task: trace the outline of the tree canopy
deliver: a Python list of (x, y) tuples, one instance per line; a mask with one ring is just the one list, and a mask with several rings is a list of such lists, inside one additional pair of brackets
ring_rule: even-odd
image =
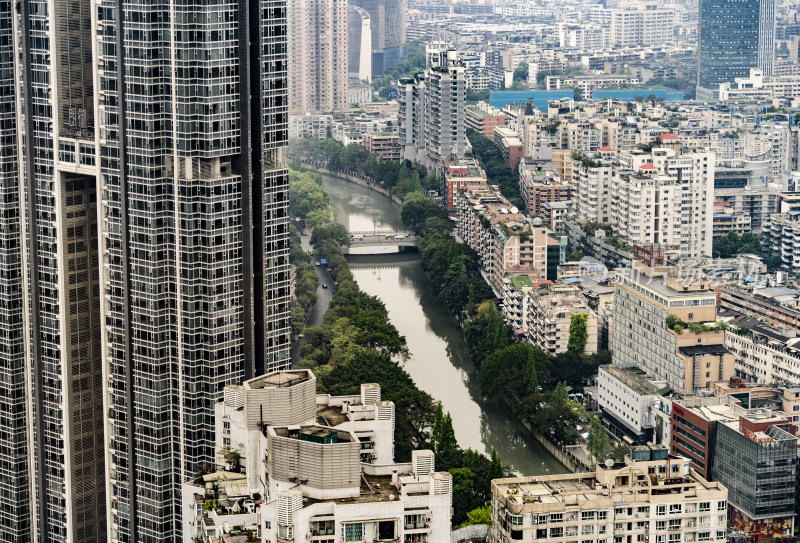
[(487, 179), (490, 184), (498, 185), (503, 196), (508, 199), (511, 204), (521, 209), (525, 207), (519, 191), (519, 177), (517, 169), (513, 170), (504, 162), (502, 155), (494, 143), (477, 131), (467, 130), (467, 136), (472, 146), (474, 156), (478, 158), (487, 175)]
[(527, 62), (523, 61), (518, 66), (513, 73), (513, 81), (527, 81), (529, 74), (529, 66)]
[(762, 252), (761, 241), (757, 235), (749, 232), (740, 235), (734, 231), (730, 231), (727, 235), (721, 237), (717, 240), (713, 242), (712, 255), (715, 258), (729, 258), (741, 254), (749, 253), (758, 254)]

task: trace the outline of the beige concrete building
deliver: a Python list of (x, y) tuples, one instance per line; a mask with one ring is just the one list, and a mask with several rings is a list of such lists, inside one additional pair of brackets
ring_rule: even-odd
[(639, 460), (626, 456), (623, 463), (597, 467), (596, 472), (499, 479), (492, 481), (492, 525), (490, 532), (490, 541), (547, 541), (551, 543), (586, 541), (645, 542), (649, 543), (684, 542), (724, 542), (726, 537), (727, 490), (721, 484), (708, 482), (690, 468), (689, 459), (667, 456), (665, 449), (644, 447), (631, 451)]
[(477, 185), (468, 190), (457, 192), (456, 205), (457, 217), (456, 228), (459, 236), (479, 255), (481, 266), (495, 292), (499, 294), (503, 291), (503, 281), (506, 276), (525, 275), (536, 281), (556, 278), (558, 264), (563, 260), (563, 248), (559, 239), (543, 226), (541, 219), (530, 220), (520, 210), (512, 206), (494, 187)]
[[(625, 367), (638, 367), (650, 375), (664, 380), (677, 391), (689, 393), (706, 388), (713, 382), (728, 379), (734, 373), (734, 357), (724, 345), (724, 327), (716, 323), (716, 293), (710, 289), (709, 281), (694, 277), (689, 271), (655, 262), (651, 266), (635, 260), (631, 269), (619, 271), (616, 279), (613, 324), (609, 339), (614, 365)], [(668, 318), (684, 323), (668, 325)]]
[(288, 50), (289, 102), (290, 110), (303, 112), (330, 111), (346, 107), (348, 102), (348, 0), (288, 0), (287, 7), (288, 40), (291, 45)]
[(728, 207), (724, 207), (716, 210), (713, 215), (713, 239), (715, 241), (733, 231), (740, 235), (751, 231), (751, 224), (752, 220), (750, 214), (743, 210), (735, 210)]
[(526, 333), (528, 341), (538, 346), (543, 350), (552, 354), (566, 353), (569, 339), (569, 331), (573, 314), (587, 314), (587, 329), (588, 337), (584, 353), (592, 354), (597, 352), (598, 344), (598, 322), (597, 315), (588, 305), (578, 286), (548, 283), (528, 292), (528, 300), (529, 307), (525, 314), (526, 318), (523, 328)]

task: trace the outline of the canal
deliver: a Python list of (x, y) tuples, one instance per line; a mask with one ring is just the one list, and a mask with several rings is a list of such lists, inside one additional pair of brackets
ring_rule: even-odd
[[(411, 356), (404, 366), (419, 387), (442, 402), (444, 410), (451, 413), (456, 436), (462, 448), (471, 448), (487, 454), (494, 448), (505, 466), (522, 475), (537, 475), (551, 473), (562, 473), (567, 470), (533, 438), (520, 423), (494, 402), (486, 402), (479, 393), (468, 348), (462, 340), (457, 326), (428, 283), (416, 253), (395, 253), (380, 255), (348, 255), (351, 271), (362, 290), (381, 299), (386, 305), (392, 322), (407, 341)], [(386, 197), (374, 191), (334, 177), (324, 176), (324, 182), (336, 214), (336, 220), (352, 231), (366, 231), (386, 229), (403, 230), (398, 207)]]

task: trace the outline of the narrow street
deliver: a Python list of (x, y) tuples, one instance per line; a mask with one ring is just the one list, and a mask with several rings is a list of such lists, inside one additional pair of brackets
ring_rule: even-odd
[[(321, 324), (324, 316), (327, 311), (334, 292), (334, 287), (333, 280), (325, 266), (314, 266), (314, 270), (320, 279), (320, 283), (317, 290), (318, 299), (308, 312), (306, 327), (313, 327)], [(302, 337), (297, 339), (292, 347), (291, 354), (292, 365), (296, 365), (301, 359), (300, 352), (304, 339)], [(304, 250), (308, 251), (311, 247), (310, 240), (310, 235), (301, 235), (301, 244)], [(327, 284), (329, 288), (323, 288), (323, 284)]]

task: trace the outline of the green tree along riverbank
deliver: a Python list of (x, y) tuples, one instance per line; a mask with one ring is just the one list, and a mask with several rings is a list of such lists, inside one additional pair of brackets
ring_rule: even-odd
[[(580, 439), (575, 428), (580, 423), (588, 424), (593, 432), (602, 431), (599, 421), (588, 416), (581, 405), (568, 399), (567, 387), (581, 388), (586, 378), (596, 374), (598, 365), (611, 363), (608, 351), (593, 355), (585, 355), (585, 318), (576, 315), (570, 341), (570, 352), (553, 356), (532, 345), (513, 343), (512, 334), (493, 303), (492, 294), (479, 272), (478, 255), (465, 244), (457, 241), (451, 234), (452, 225), (429, 203), (423, 207), (431, 210), (428, 218), (420, 217), (422, 195), (408, 195), (403, 205), (402, 217), (409, 215), (408, 208), (413, 208), (414, 224), (422, 224), (414, 230), (421, 236), (418, 243), (423, 267), (427, 273), (434, 289), (456, 317), (477, 367), (481, 390), (486, 397), (504, 401), (514, 410), (514, 414), (530, 424), (534, 431), (557, 443), (570, 444)], [(593, 452), (600, 459), (613, 452), (609, 446), (595, 447)]]
[(439, 190), (439, 181), (435, 172), (430, 172), (422, 165), (413, 163), (407, 160), (395, 161), (378, 161), (364, 146), (354, 143), (344, 146), (339, 142), (331, 138), (323, 140), (316, 138), (301, 138), (290, 141), (289, 153), (291, 167), (300, 170), (303, 163), (312, 163), (320, 165), (333, 172), (339, 171), (354, 175), (368, 178), (402, 199), (407, 193), (431, 190)]
[[(293, 141), (290, 153), (295, 161), (316, 162), (334, 171), (339, 170), (370, 178), (385, 189), (404, 198), (400, 216), (406, 226), (418, 233), (421, 262), (434, 290), (454, 316), (470, 349), (483, 394), (488, 398), (505, 401), (520, 419), (526, 422), (538, 433), (560, 444), (572, 444), (579, 438), (576, 427), (580, 422), (589, 425), (590, 435), (601, 430), (599, 421), (588, 416), (580, 405), (569, 400), (565, 387), (582, 388), (585, 379), (595, 374), (599, 365), (610, 363), (610, 354), (605, 352), (589, 356), (584, 355), (580, 319), (576, 324), (571, 351), (554, 357), (531, 345), (512, 345), (511, 333), (491, 300), (492, 292), (480, 274), (478, 255), (464, 243), (458, 243), (451, 233), (452, 227), (445, 209), (420, 191), (425, 185), (438, 183), (433, 175), (427, 173), (423, 166), (405, 161), (377, 161), (362, 145), (352, 144), (345, 147), (331, 139), (307, 138)], [(496, 147), (482, 135), (472, 131), (468, 135), (475, 154), (484, 166), (490, 184), (497, 184), (510, 203), (523, 207), (518, 187), (518, 174), (505, 165)], [(604, 447), (595, 450), (597, 459), (613, 452)], [(535, 376), (536, 388), (521, 387), (520, 383), (527, 383)], [(518, 364), (521, 353), (529, 362)], [(417, 186), (417, 180), (421, 175), (427, 180)]]
[[(435, 451), (437, 469), (451, 472), (453, 476), (454, 525), (481, 522), (484, 517), (478, 509), (489, 503), (491, 479), (503, 476), (503, 468), (495, 453), (491, 458), (470, 449), (462, 450), (456, 441), (451, 419), (430, 395), (420, 390), (400, 364), (408, 353), (405, 339), (390, 321), (382, 300), (361, 291), (348, 267), (342, 248), (350, 242), (346, 229), (340, 224), (329, 222), (316, 226), (310, 239), (316, 259), (326, 258), (336, 289), (327, 312), (320, 326), (305, 329), (305, 343), (302, 349), (300, 366), (312, 369), (317, 374), (319, 391), (337, 395), (357, 394), (362, 382), (376, 382), (381, 386), (383, 399), (395, 402), (395, 456), (398, 461), (409, 461), (412, 449), (429, 448)], [(298, 266), (303, 264), (308, 256), (299, 248), (299, 237), (294, 233), (292, 247), (292, 263)], [(329, 205), (329, 198), (313, 196), (314, 205), (304, 212), (316, 213)], [(315, 193), (317, 189), (304, 191), (290, 191), (292, 195)]]

